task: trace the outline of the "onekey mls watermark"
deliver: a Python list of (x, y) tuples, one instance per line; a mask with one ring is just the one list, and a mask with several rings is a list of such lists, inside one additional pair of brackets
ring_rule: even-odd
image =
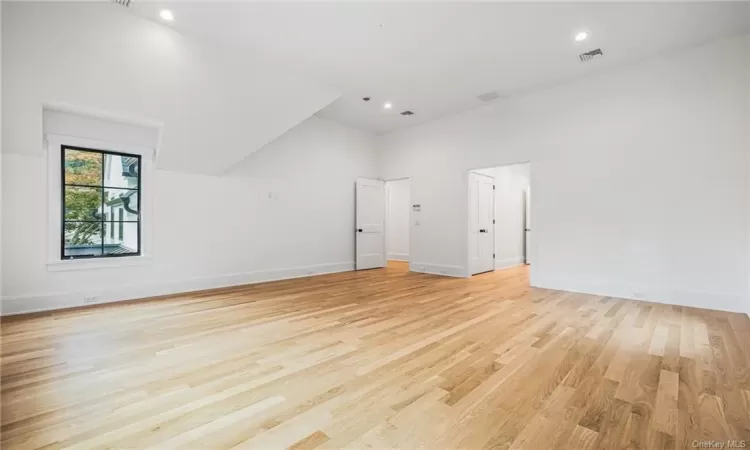
[(692, 440), (692, 448), (713, 449), (739, 449), (750, 448), (750, 440), (727, 440), (723, 441), (715, 440)]

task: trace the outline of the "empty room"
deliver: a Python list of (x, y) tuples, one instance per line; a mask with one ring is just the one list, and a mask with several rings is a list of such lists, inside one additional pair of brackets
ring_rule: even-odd
[(74, 448), (183, 449), (674, 449), (750, 447), (750, 2), (425, 2), (1, 1), (0, 222), (0, 447), (8, 449)]

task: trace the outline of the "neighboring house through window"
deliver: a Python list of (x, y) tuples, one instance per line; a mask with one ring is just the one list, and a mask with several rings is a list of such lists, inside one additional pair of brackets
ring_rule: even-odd
[[(61, 259), (96, 258), (141, 255), (141, 216), (140, 212), (141, 196), (141, 156), (103, 150), (63, 145), (61, 150), (62, 200)], [(118, 233), (114, 233), (116, 221)]]

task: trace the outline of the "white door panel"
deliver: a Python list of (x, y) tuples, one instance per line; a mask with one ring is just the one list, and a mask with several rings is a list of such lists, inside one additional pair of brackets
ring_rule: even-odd
[(471, 275), (494, 270), (494, 178), (471, 172), (469, 176), (469, 259)]
[(384, 225), (385, 223), (385, 201), (384, 182), (379, 180), (363, 178), (358, 178), (356, 184), (356, 270), (384, 267), (386, 266)]

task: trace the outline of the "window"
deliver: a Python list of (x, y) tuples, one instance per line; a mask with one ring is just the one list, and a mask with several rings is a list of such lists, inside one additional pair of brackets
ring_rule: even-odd
[[(61, 258), (66, 259), (95, 258), (133, 256), (141, 254), (141, 216), (140, 212), (141, 196), (141, 156), (80, 147), (62, 146), (61, 164), (62, 186), (62, 196)], [(119, 233), (113, 233), (116, 221)], [(119, 211), (116, 218), (114, 213), (115, 210)], [(109, 209), (110, 216), (105, 212)], [(106, 232), (109, 224), (110, 230)]]

